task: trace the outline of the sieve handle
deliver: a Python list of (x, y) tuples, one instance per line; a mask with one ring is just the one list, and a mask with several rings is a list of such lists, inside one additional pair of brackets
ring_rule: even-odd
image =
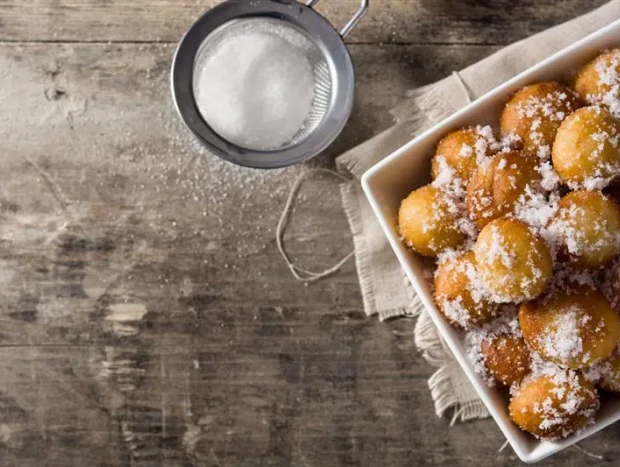
[[(340, 32), (340, 37), (344, 38), (351, 32), (363, 17), (366, 13), (369, 7), (370, 0), (361, 0), (361, 4), (359, 10), (355, 14), (344, 27)], [(317, 4), (320, 0), (306, 0), (306, 6), (312, 7)]]

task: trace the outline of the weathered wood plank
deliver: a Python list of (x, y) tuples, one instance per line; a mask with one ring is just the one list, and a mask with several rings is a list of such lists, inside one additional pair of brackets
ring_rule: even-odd
[[(388, 42), (426, 44), (430, 43), (471, 44), (507, 44), (577, 16), (605, 3), (608, 0), (566, 0), (560, 3), (554, 0), (484, 0), (372, 0), (368, 15), (347, 40), (353, 43), (379, 43)], [(107, 41), (176, 42), (193, 21), (207, 8), (220, 2), (220, 0), (188, 1), (164, 0), (145, 2), (138, 0), (64, 0), (60, 1), (42, 0), (1, 0), (0, 5), (0, 41)], [(359, 5), (359, 0), (324, 0), (317, 6), (337, 27), (344, 25)]]

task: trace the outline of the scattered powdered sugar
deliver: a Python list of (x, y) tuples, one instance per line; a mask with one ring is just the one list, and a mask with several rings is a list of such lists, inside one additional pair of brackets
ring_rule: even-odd
[[(531, 375), (522, 383), (524, 385), (538, 378), (548, 378), (552, 385), (549, 396), (542, 401), (533, 403), (531, 408), (526, 406), (521, 410), (525, 414), (531, 412), (538, 417), (541, 421), (538, 427), (541, 431), (546, 433), (545, 438), (552, 440), (565, 437), (573, 433), (572, 427), (568, 426), (568, 422), (578, 416), (588, 419), (587, 425), (593, 423), (595, 415), (600, 405), (596, 391), (584, 385), (578, 371), (562, 369), (544, 360), (537, 353), (532, 354)], [(518, 394), (519, 388), (512, 387), (510, 393), (514, 396)]]
[(548, 226), (546, 230), (548, 239), (552, 239), (553, 245), (564, 245), (569, 254), (580, 255), (589, 247), (587, 232), (583, 228), (579, 219), (584, 217), (586, 213), (584, 209), (573, 204), (562, 208), (559, 213)]
[(541, 159), (546, 160), (550, 158), (552, 153), (551, 148), (549, 145), (542, 145), (538, 148), (537, 152), (537, 156)]
[(607, 267), (602, 268), (596, 276), (596, 281), (597, 287), (612, 306), (614, 308), (620, 308), (620, 262), (618, 258)]
[(548, 92), (543, 96), (537, 96), (531, 95), (526, 99), (517, 104), (516, 109), (519, 116), (523, 122), (530, 121), (527, 138), (537, 148), (537, 154), (541, 159), (546, 160), (551, 156), (551, 150), (550, 145), (553, 141), (546, 141), (549, 137), (549, 130), (543, 129), (551, 123), (556, 127), (565, 119), (568, 114), (577, 109), (575, 103), (575, 99), (566, 94), (571, 91), (564, 91), (555, 89)]
[(466, 279), (466, 288), (465, 292), (470, 300), (464, 304), (464, 296), (460, 294), (455, 297), (451, 297), (440, 294), (436, 294), (436, 299), (442, 311), (448, 319), (459, 324), (462, 328), (469, 329), (475, 321), (475, 316), (472, 316), (472, 311), (475, 315), (479, 312), (489, 312), (488, 306), (490, 294), (480, 277), (474, 262), (464, 256), (470, 252), (465, 253), (461, 250), (451, 249), (447, 249), (439, 255), (438, 260), (444, 271), (455, 272)]
[(538, 341), (547, 356), (558, 359), (564, 362), (579, 357), (583, 352), (583, 340), (580, 330), (585, 323), (583, 321), (585, 317), (589, 317), (589, 315), (584, 315), (584, 311), (574, 306), (557, 315), (553, 323), (538, 337)]
[(478, 329), (468, 332), (465, 339), (466, 353), (467, 357), (473, 367), (475, 372), (480, 376), (487, 386), (491, 387), (495, 387), (496, 383), (495, 379), (489, 372), (486, 363), (485, 355), (482, 351), (482, 347), (483, 343), (488, 336), (483, 329)]
[(477, 137), (474, 147), (476, 155), (476, 160), (479, 165), (484, 162), (488, 154), (496, 152), (500, 150), (500, 144), (495, 137), (493, 130), (490, 126), (482, 126), (478, 125), (475, 129)]
[(448, 163), (445, 157), (440, 155), (436, 157), (436, 159), (439, 169), (434, 181), (432, 182), (432, 186), (441, 190), (448, 194), (453, 200), (464, 200), (466, 192), (465, 187), (465, 181), (457, 176), (454, 168), (450, 165)]
[(457, 227), (464, 235), (466, 239), (465, 244), (462, 249), (468, 249), (475, 242), (478, 232), (474, 222), (465, 215), (466, 211), (466, 184), (464, 180), (456, 176), (455, 170), (447, 162), (444, 156), (437, 156), (436, 159), (439, 169), (432, 186), (438, 189), (445, 194), (445, 201), (448, 211), (456, 216), (456, 223)]
[(550, 192), (554, 191), (558, 189), (560, 184), (560, 178), (550, 161), (544, 161), (536, 167), (536, 171), (541, 174), (542, 178), (540, 184), (541, 188), (546, 191)]
[(586, 378), (587, 379), (594, 384), (599, 384), (602, 378), (613, 373), (613, 368), (610, 362), (606, 361), (602, 361), (585, 369), (583, 373)]
[(459, 296), (453, 299), (441, 299), (441, 309), (448, 319), (457, 323), (464, 328), (468, 328), (472, 319), (469, 311), (463, 303), (463, 297)]
[(515, 150), (521, 149), (523, 142), (522, 137), (515, 133), (510, 132), (502, 135), (502, 138), (500, 142), (500, 152), (509, 152)]
[(591, 104), (600, 104), (605, 105), (618, 119), (620, 116), (620, 49), (614, 49), (610, 53), (608, 62), (604, 60), (599, 60), (595, 67), (595, 69), (598, 75), (600, 84), (605, 90), (598, 94), (591, 94), (585, 97)]
[(498, 317), (491, 323), (486, 324), (479, 328), (471, 330), (465, 337), (466, 354), (475, 371), (489, 387), (495, 387), (495, 380), (489, 372), (487, 368), (484, 354), (482, 350), (482, 346), (485, 341), (502, 336), (509, 335), (520, 339), (522, 336), (518, 320), (516, 307), (511, 305), (503, 305), (498, 313)]
[(473, 148), (470, 145), (463, 143), (460, 150), (458, 154), (461, 157), (467, 158), (472, 156), (474, 152)]
[(585, 209), (572, 203), (559, 208), (555, 216), (544, 231), (543, 235), (555, 248), (564, 247), (569, 254), (577, 256), (593, 254), (611, 247), (620, 252), (620, 232), (616, 231), (614, 223), (604, 216), (598, 216), (593, 219), (592, 213), (588, 213)]
[[(620, 150), (620, 133), (618, 130), (618, 125), (612, 124), (599, 124), (591, 133), (589, 138), (596, 143), (596, 147), (589, 153), (588, 157), (594, 166), (594, 170), (581, 182), (569, 181), (568, 186), (573, 190), (584, 188), (588, 190), (601, 190), (607, 186), (616, 178), (620, 175), (620, 160), (613, 158), (610, 160), (608, 154)], [(599, 106), (593, 106), (588, 108), (598, 115), (602, 112), (608, 113)], [(573, 165), (567, 160), (566, 168), (571, 168)], [(574, 120), (579, 120), (579, 117)]]
[(546, 227), (558, 210), (558, 203), (561, 197), (556, 193), (552, 193), (548, 195), (542, 192), (538, 192), (533, 190), (528, 186), (525, 191), (519, 198), (515, 207), (514, 217), (530, 225), (550, 243), (552, 243), (551, 238), (546, 238), (548, 233)]
[(489, 247), (483, 250), (483, 254), (486, 262), (493, 263), (499, 259), (502, 265), (503, 265), (507, 268), (511, 268), (514, 264), (515, 260), (515, 256), (514, 251), (505, 244), (502, 236), (500, 235), (498, 227), (495, 225), (491, 225), (491, 243)]

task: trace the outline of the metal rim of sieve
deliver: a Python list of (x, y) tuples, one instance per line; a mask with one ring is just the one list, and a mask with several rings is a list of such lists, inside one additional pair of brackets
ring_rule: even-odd
[[(172, 96), (177, 110), (182, 120), (188, 128), (207, 149), (223, 159), (242, 166), (265, 169), (285, 167), (305, 161), (317, 155), (329, 146), (342, 131), (352, 112), (354, 96), (354, 72), (351, 57), (343, 39), (355, 26), (367, 11), (369, 0), (361, 0), (361, 7), (340, 33), (322, 16), (312, 8), (319, 0), (309, 0), (304, 4), (291, 0), (228, 0), (211, 9), (195, 22), (180, 41), (174, 56), (171, 73)], [(243, 148), (229, 142), (212, 130), (202, 117), (194, 98), (193, 86), (194, 64), (201, 46), (209, 35), (233, 19), (270, 18), (285, 22), (306, 35), (323, 54), (331, 73), (332, 85), (330, 104), (320, 124), (302, 140), (291, 146), (276, 150), (262, 151)]]

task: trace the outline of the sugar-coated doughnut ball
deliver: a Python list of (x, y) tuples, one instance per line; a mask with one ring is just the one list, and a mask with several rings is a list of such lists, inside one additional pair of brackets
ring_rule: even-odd
[(498, 336), (491, 336), (484, 339), (481, 346), (481, 350), (486, 368), (496, 381), (505, 386), (509, 387), (522, 381), (531, 372), (531, 358), (529, 349), (522, 338), (508, 334), (502, 334)]
[(435, 274), (435, 301), (439, 309), (452, 324), (463, 329), (467, 329), (490, 322), (495, 317), (498, 306), (490, 302), (485, 291), (481, 286), (476, 264), (474, 253), (470, 251), (463, 254), (445, 260), (440, 263)]
[(458, 225), (459, 209), (455, 202), (447, 193), (431, 185), (427, 185), (414, 191), (402, 201), (398, 215), (398, 228), (404, 242), (415, 251), (423, 255), (433, 257), (445, 249), (459, 246), (465, 238)]
[(575, 82), (575, 89), (585, 100), (591, 104), (598, 104), (606, 106), (610, 111), (618, 117), (620, 117), (620, 49), (616, 48), (606, 52), (600, 55), (582, 69), (580, 71)]
[(553, 374), (539, 376), (525, 381), (511, 400), (509, 407), (509, 412), (512, 419), (520, 428), (538, 438), (552, 440), (563, 438), (583, 428), (593, 421), (595, 415), (600, 405), (598, 394), (593, 385), (580, 373), (570, 370), (559, 370)]
[(467, 194), (466, 198), (468, 215), (476, 224), (481, 229), (490, 222), (513, 212), (518, 202), (525, 194), (528, 188), (533, 191), (538, 191), (542, 177), (537, 169), (539, 161), (537, 157), (517, 151), (510, 151), (497, 154), (476, 170), (473, 175), (467, 188)]
[(592, 368), (592, 371), (597, 372), (599, 375), (597, 385), (602, 389), (609, 392), (620, 393), (620, 346), (618, 346), (610, 358), (604, 361)]
[(558, 210), (547, 226), (547, 230), (553, 234), (553, 238), (560, 250), (560, 259), (567, 259), (574, 265), (580, 268), (594, 268), (602, 266), (608, 263), (620, 253), (620, 211), (615, 201), (598, 191), (579, 190), (566, 195), (558, 202)]
[(555, 82), (544, 82), (524, 87), (518, 91), (507, 104), (502, 112), (500, 122), (503, 134), (511, 134), (519, 136), (522, 141), (525, 150), (538, 155), (543, 158), (548, 158), (551, 154), (551, 149), (558, 129), (562, 121), (570, 114), (582, 106), (578, 97), (568, 88)]
[(467, 183), (477, 166), (497, 150), (498, 144), (490, 127), (479, 126), (463, 128), (448, 134), (439, 143), (432, 161), (431, 172), (434, 180), (456, 177)]
[(530, 347), (540, 354), (542, 358), (564, 367), (578, 369), (587, 367), (610, 357), (617, 345), (620, 337), (620, 321), (617, 313), (599, 291), (588, 286), (579, 286), (566, 290), (558, 289), (548, 298), (522, 304), (519, 311), (519, 322), (524, 339)]
[(500, 302), (510, 302), (517, 303), (537, 297), (543, 292), (551, 280), (553, 267), (551, 254), (546, 243), (530, 226), (518, 220), (509, 218), (502, 218), (489, 223), (481, 232), (476, 242), (474, 250), (479, 272), (484, 283), (493, 293), (494, 300)]
[(570, 115), (563, 121), (558, 130), (552, 151), (552, 158), (554, 167), (560, 178), (572, 188), (583, 187), (587, 189), (602, 189), (620, 174), (620, 121), (616, 119), (606, 110), (600, 107), (591, 106), (581, 108)]
[(613, 266), (608, 268), (606, 271), (608, 279), (607, 286), (605, 290), (603, 290), (610, 302), (612, 306), (616, 309), (620, 309), (620, 262), (616, 262)]

